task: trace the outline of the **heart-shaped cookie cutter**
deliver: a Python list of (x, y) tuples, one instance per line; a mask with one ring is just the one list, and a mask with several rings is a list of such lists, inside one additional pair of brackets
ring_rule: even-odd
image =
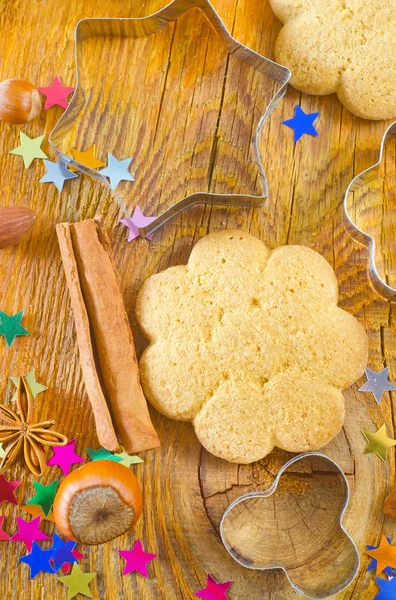
[(384, 155), (384, 150), (386, 142), (389, 137), (396, 136), (396, 120), (386, 130), (383, 136), (380, 147), (378, 161), (374, 164), (355, 176), (348, 186), (344, 198), (344, 218), (345, 226), (349, 234), (357, 241), (363, 244), (368, 249), (369, 255), (369, 267), (368, 269), (370, 280), (374, 288), (380, 295), (389, 300), (396, 300), (396, 289), (388, 285), (378, 272), (375, 256), (376, 246), (375, 240), (371, 235), (359, 228), (351, 216), (349, 210), (349, 205), (353, 192), (361, 188), (374, 179), (377, 175), (381, 165)]
[[(97, 18), (83, 19), (77, 24), (75, 34), (76, 90), (68, 107), (49, 136), (49, 141), (56, 155), (71, 166), (104, 183), (110, 187), (109, 181), (98, 172), (82, 164), (73, 158), (61, 147), (64, 140), (81, 113), (87, 101), (86, 94), (79, 87), (79, 45), (88, 38), (112, 37), (121, 37), (146, 38), (155, 34), (176, 21), (191, 9), (197, 8), (201, 10), (227, 50), (228, 54), (251, 66), (279, 84), (279, 88), (273, 96), (265, 112), (260, 119), (252, 139), (254, 157), (257, 164), (259, 177), (262, 182), (263, 195), (258, 195), (213, 193), (208, 190), (191, 194), (181, 199), (158, 216), (152, 223), (139, 229), (141, 237), (147, 237), (175, 215), (196, 204), (247, 206), (262, 207), (268, 194), (267, 183), (258, 147), (258, 137), (267, 118), (285, 94), (291, 74), (288, 69), (257, 53), (235, 40), (228, 31), (217, 12), (209, 0), (174, 0), (155, 14), (140, 18)], [(121, 197), (113, 189), (113, 193), (126, 217), (131, 216)]]
[[(290, 584), (295, 590), (309, 598), (318, 599), (328, 598), (344, 590), (354, 579), (359, 569), (360, 559), (356, 545), (341, 523), (350, 495), (348, 483), (344, 473), (337, 463), (322, 453), (312, 452), (295, 456), (281, 468), (273, 483), (267, 490), (248, 493), (233, 501), (223, 515), (220, 526), (221, 538), (226, 549), (234, 560), (245, 567), (258, 570), (281, 569), (285, 572)], [(282, 477), (295, 463), (300, 463), (300, 470), (292, 469), (284, 486), (280, 483)], [(305, 460), (309, 465), (304, 469), (302, 464)]]

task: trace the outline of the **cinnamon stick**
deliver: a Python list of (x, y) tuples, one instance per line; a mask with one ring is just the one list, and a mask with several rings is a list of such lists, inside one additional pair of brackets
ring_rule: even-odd
[(74, 224), (62, 223), (56, 227), (74, 314), (84, 380), (95, 417), (98, 437), (103, 447), (113, 451), (118, 446), (116, 433), (126, 452), (137, 452), (157, 447), (159, 440), (151, 422), (146, 402), (140, 382), (139, 370), (132, 335), (113, 263), (110, 243), (106, 234), (97, 221), (89, 220)]

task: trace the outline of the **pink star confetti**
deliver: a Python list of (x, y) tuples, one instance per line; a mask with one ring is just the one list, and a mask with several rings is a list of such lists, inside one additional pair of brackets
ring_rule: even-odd
[(127, 561), (122, 575), (126, 575), (132, 572), (137, 571), (146, 578), (148, 578), (147, 568), (147, 564), (156, 558), (157, 554), (150, 554), (143, 551), (141, 540), (140, 539), (136, 541), (131, 551), (118, 550), (119, 554)]
[(50, 539), (47, 535), (39, 529), (40, 517), (36, 517), (30, 521), (26, 521), (18, 517), (16, 517), (18, 527), (18, 531), (10, 538), (10, 541), (20, 541), (24, 543), (29, 553), (32, 551), (32, 545), (33, 541), (43, 540)]
[(207, 584), (205, 588), (196, 592), (195, 591), (195, 596), (202, 598), (205, 600), (227, 600), (227, 596), (226, 593), (232, 583), (231, 581), (226, 582), (222, 583), (217, 583), (213, 577), (208, 574), (207, 579)]
[[(119, 221), (123, 224), (130, 230), (128, 236), (128, 242), (130, 242), (136, 238), (139, 237), (139, 233), (138, 229), (146, 226), (153, 222), (157, 217), (146, 217), (142, 212), (138, 205), (136, 206), (133, 214), (131, 218), (125, 218)], [(146, 238), (152, 241), (152, 234)]]
[(44, 108), (46, 110), (54, 105), (58, 105), (66, 109), (68, 105), (67, 97), (73, 92), (75, 88), (71, 87), (67, 87), (62, 85), (60, 79), (56, 76), (51, 86), (47, 87), (39, 87), (38, 89), (42, 94), (46, 96), (46, 100)]
[(52, 466), (59, 466), (66, 476), (70, 471), (71, 465), (84, 462), (84, 459), (75, 452), (74, 448), (76, 440), (74, 439), (64, 446), (57, 446), (51, 447), (54, 453), (47, 463), (47, 465)]
[(0, 540), (9, 540), (10, 536), (3, 530), (3, 526), (4, 516), (0, 516)]

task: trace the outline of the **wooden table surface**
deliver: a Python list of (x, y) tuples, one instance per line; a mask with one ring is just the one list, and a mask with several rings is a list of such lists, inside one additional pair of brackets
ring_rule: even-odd
[[(93, 418), (81, 375), (72, 313), (55, 233), (55, 223), (102, 215), (109, 227), (125, 302), (139, 353), (145, 345), (133, 314), (137, 292), (146, 277), (171, 265), (185, 263), (194, 244), (206, 233), (226, 228), (241, 228), (259, 237), (271, 247), (286, 244), (306, 244), (324, 255), (336, 271), (340, 288), (340, 306), (357, 316), (368, 332), (370, 347), (369, 366), (377, 370), (389, 365), (392, 379), (396, 382), (396, 324), (391, 304), (371, 290), (367, 277), (367, 251), (347, 236), (343, 226), (342, 197), (350, 178), (376, 160), (380, 140), (387, 123), (363, 121), (346, 111), (335, 96), (307, 97), (291, 88), (264, 128), (260, 146), (270, 191), (266, 206), (261, 209), (196, 207), (173, 219), (154, 235), (152, 243), (140, 238), (127, 246), (125, 229), (117, 225), (120, 213), (107, 187), (84, 176), (67, 183), (61, 195), (52, 184), (39, 184), (45, 166), (38, 160), (26, 171), (21, 158), (7, 153), (19, 144), (19, 130), (31, 136), (49, 135), (63, 109), (54, 107), (23, 127), (0, 123), (0, 168), (1, 204), (27, 206), (37, 212), (37, 222), (30, 236), (17, 246), (0, 251), (0, 309), (8, 313), (25, 310), (24, 324), (32, 335), (17, 339), (10, 349), (0, 340), (0, 390), (3, 401), (9, 402), (13, 393), (9, 376), (25, 374), (35, 366), (38, 380), (47, 384), (49, 390), (37, 398), (36, 409), (42, 418), (55, 417), (58, 431), (77, 440), (76, 449), (81, 453), (87, 447), (97, 447)], [(190, 424), (173, 422), (151, 411), (161, 442), (161, 449), (143, 454), (144, 464), (133, 467), (144, 491), (144, 513), (135, 531), (101, 547), (84, 549), (83, 570), (98, 572), (92, 586), (93, 599), (193, 599), (195, 591), (205, 586), (207, 571), (219, 581), (233, 580), (228, 597), (240, 600), (287, 600), (298, 597), (281, 571), (263, 573), (245, 570), (228, 557), (217, 534), (221, 515), (231, 500), (250, 489), (267, 487), (287, 457), (278, 450), (259, 463), (239, 467), (211, 457), (197, 442)], [(146, 15), (164, 6), (165, 1), (81, 0), (4, 0), (0, 7), (0, 80), (18, 76), (45, 87), (58, 74), (66, 86), (74, 83), (73, 35), (76, 22), (85, 17), (125, 17)], [(392, 448), (384, 465), (375, 455), (362, 455), (365, 444), (360, 429), (374, 430), (385, 421), (389, 436), (395, 433), (393, 397), (387, 393), (378, 407), (370, 394), (356, 393), (361, 381), (345, 392), (347, 417), (343, 431), (324, 451), (342, 466), (350, 482), (352, 495), (344, 523), (361, 550), (362, 563), (357, 579), (337, 598), (371, 600), (378, 589), (372, 574), (367, 573), (368, 558), (364, 551), (365, 544), (378, 544), (382, 533), (393, 536), (396, 522), (382, 513), (383, 500), (395, 484), (395, 453)], [(394, 140), (388, 144), (385, 166), (387, 187), (381, 175), (372, 185), (372, 193), (360, 194), (358, 219), (379, 238), (378, 262), (395, 284), (395, 221), (391, 219), (392, 199), (389, 189), (396, 177)], [(238, 40), (270, 58), (280, 24), (273, 16), (267, 0), (213, 0), (224, 21)], [(66, 598), (66, 588), (53, 576), (41, 574), (30, 582), (27, 568), (16, 560), (24, 553), (22, 544), (1, 542), (0, 561), (0, 597), (6, 600)], [(145, 549), (159, 556), (149, 567), (149, 580), (137, 575), (121, 576), (123, 562), (116, 549), (130, 549), (136, 536), (142, 538)], [(280, 123), (291, 116), (298, 102), (307, 112), (320, 111), (317, 138), (306, 136), (294, 145), (292, 131)], [(32, 495), (32, 479), (19, 462), (7, 475), (13, 479), (23, 479), (17, 493), (21, 505)], [(6, 530), (15, 532), (15, 515), (26, 516), (22, 510), (3, 504)], [(46, 484), (60, 475), (56, 468), (48, 468), (41, 481)], [(44, 530), (51, 532), (51, 524), (45, 523)]]

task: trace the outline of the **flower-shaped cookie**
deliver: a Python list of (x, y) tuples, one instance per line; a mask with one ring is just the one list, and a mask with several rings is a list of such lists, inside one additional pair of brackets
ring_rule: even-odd
[(394, 65), (396, 53), (396, 3), (383, 0), (269, 0), (276, 15), (284, 24), (276, 42), (275, 55), (277, 61), (292, 69), (292, 84), (301, 91), (312, 94), (329, 94), (335, 92), (343, 104), (352, 112), (358, 116), (370, 119), (388, 119), (396, 116), (396, 71)]
[(334, 272), (325, 259), (309, 248), (300, 246), (283, 246), (271, 252), (262, 242), (249, 234), (238, 231), (224, 231), (206, 236), (194, 247), (187, 266), (177, 266), (148, 278), (140, 291), (137, 303), (137, 319), (151, 343), (144, 353), (140, 362), (142, 383), (148, 400), (161, 412), (170, 418), (193, 422), (198, 438), (208, 451), (227, 460), (240, 463), (249, 463), (264, 457), (276, 446), (294, 452), (317, 449), (331, 440), (341, 429), (344, 417), (344, 400), (341, 392), (363, 374), (367, 360), (367, 337), (362, 327), (354, 317), (337, 307), (337, 283)]

